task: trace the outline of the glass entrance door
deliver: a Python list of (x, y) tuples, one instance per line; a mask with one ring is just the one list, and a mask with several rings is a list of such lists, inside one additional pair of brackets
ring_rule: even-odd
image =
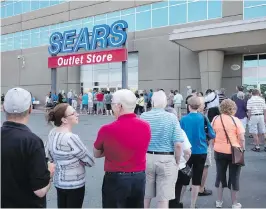
[(242, 83), (245, 88), (245, 90), (249, 90), (254, 88), (258, 88), (265, 97), (266, 95), (266, 54), (257, 54), (255, 55), (245, 55), (244, 58), (242, 76)]

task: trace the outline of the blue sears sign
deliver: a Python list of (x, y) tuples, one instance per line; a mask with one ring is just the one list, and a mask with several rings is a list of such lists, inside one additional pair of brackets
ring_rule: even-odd
[(57, 32), (51, 34), (50, 39), (50, 45), (48, 48), (49, 53), (52, 55), (56, 55), (59, 53), (72, 53), (77, 51), (82, 48), (86, 50), (94, 50), (99, 47), (103, 49), (109, 47), (107, 46), (114, 47), (120, 47), (126, 43), (127, 37), (126, 29), (128, 28), (127, 22), (123, 20), (115, 21), (111, 26), (105, 24), (94, 26), (93, 29), (92, 34), (89, 34), (88, 28), (85, 27), (80, 29), (78, 36), (75, 29), (73, 30), (66, 31), (62, 34), (63, 33)]

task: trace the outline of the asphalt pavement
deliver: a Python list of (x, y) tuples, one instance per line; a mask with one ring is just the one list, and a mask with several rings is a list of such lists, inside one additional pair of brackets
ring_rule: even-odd
[[(245, 157), (246, 165), (241, 171), (239, 201), (244, 208), (266, 208), (266, 152), (262, 151), (258, 153), (249, 150), (253, 147), (249, 143), (250, 139), (247, 139), (247, 149)], [(95, 167), (87, 168), (87, 175), (86, 190), (83, 207), (86, 208), (101, 208), (101, 191), (102, 181), (104, 173), (103, 169), (104, 159), (97, 159)], [(115, 119), (110, 116), (80, 116), (80, 123), (74, 128), (73, 132), (79, 135), (82, 140), (91, 152), (99, 129), (103, 125), (111, 122)], [(207, 180), (206, 189), (213, 189), (213, 195), (205, 197), (199, 197), (197, 203), (198, 208), (215, 208), (216, 192), (214, 185), (216, 172), (215, 166), (215, 162), (212, 158), (212, 165), (209, 170), (209, 174)], [(49, 132), (52, 127), (46, 123), (44, 113), (36, 113), (31, 115), (29, 123), (29, 126), (32, 131), (45, 141), (47, 138)], [(47, 196), (47, 206), (50, 208), (57, 208), (57, 196), (55, 188), (52, 187)], [(231, 208), (231, 201), (229, 189), (225, 189), (224, 194), (224, 208)], [(184, 207), (189, 207), (190, 203), (190, 192), (186, 191), (184, 203)], [(156, 207), (156, 200), (153, 200), (152, 207)], [(1, 113), (2, 123), (4, 120), (3, 113)]]

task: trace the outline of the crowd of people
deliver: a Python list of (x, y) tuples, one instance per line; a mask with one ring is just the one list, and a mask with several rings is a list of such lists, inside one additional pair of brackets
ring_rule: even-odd
[[(138, 93), (125, 89), (119, 90), (112, 94), (106, 92), (107, 96), (97, 92), (97, 113), (101, 112), (105, 100), (106, 110), (115, 117), (115, 121), (101, 127), (95, 140), (92, 154), (87, 148), (78, 135), (73, 132), (73, 127), (78, 124), (78, 111), (72, 104), (70, 93), (67, 101), (54, 106), (47, 115), (47, 121), (53, 125), (44, 146), (41, 139), (29, 130), (27, 125), (31, 111), (31, 93), (21, 88), (13, 88), (6, 93), (3, 106), (6, 116), (6, 120), (1, 129), (1, 142), (2, 174), (1, 207), (46, 207), (46, 201), (45, 196), (53, 182), (57, 192), (57, 202), (58, 208), (81, 208), (84, 200), (86, 179), (86, 167), (93, 167), (97, 162), (95, 158), (105, 158), (102, 191), (102, 208), (149, 208), (152, 199), (156, 197), (158, 208), (183, 208), (183, 198), (189, 185), (191, 192), (191, 199), (190, 208), (196, 208), (198, 196), (212, 195), (212, 191), (205, 188), (205, 184), (213, 152), (216, 163), (216, 179), (214, 183), (217, 190), (217, 199), (214, 205), (220, 209), (223, 205), (223, 191), (226, 187), (231, 190), (232, 208), (239, 208), (243, 206), (238, 202), (237, 195), (239, 190), (241, 168), (244, 164), (245, 138), (246, 124), (255, 141), (253, 151), (260, 151), (260, 138), (264, 141), (265, 133), (266, 111), (265, 100), (261, 97), (258, 89), (251, 90), (252, 97), (246, 97), (243, 92), (243, 87), (237, 86), (237, 93), (233, 95), (231, 99), (225, 97), (224, 90), (216, 91), (209, 89), (205, 94), (189, 89), (185, 102), (187, 106), (187, 114), (181, 115), (181, 105), (184, 97), (176, 91), (172, 91), (168, 95), (161, 89)], [(82, 95), (82, 109), (88, 110), (93, 107), (90, 102), (94, 105), (92, 91)]]

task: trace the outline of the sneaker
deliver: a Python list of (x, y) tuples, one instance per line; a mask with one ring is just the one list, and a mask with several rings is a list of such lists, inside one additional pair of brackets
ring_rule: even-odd
[(216, 208), (222, 208), (223, 201), (216, 201)]
[(260, 152), (260, 147), (255, 146), (255, 148), (254, 146), (251, 150), (255, 152)]
[(233, 208), (242, 208), (242, 205), (239, 203), (235, 203), (237, 204), (233, 204), (232, 207)]
[(203, 192), (199, 192), (198, 195), (199, 196), (207, 196), (212, 195), (212, 190), (208, 190), (204, 188), (204, 191)]

